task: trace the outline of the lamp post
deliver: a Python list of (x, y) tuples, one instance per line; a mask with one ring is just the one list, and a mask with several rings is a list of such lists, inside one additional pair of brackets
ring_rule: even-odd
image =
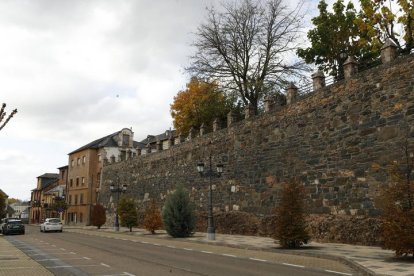
[(119, 220), (118, 209), (119, 199), (120, 193), (125, 193), (127, 189), (127, 185), (125, 184), (124, 184), (121, 186), (118, 179), (116, 187), (115, 186), (113, 183), (110, 186), (110, 191), (117, 194), (117, 203), (115, 221), (115, 231), (119, 231)]
[(212, 158), (210, 154), (209, 159), (209, 166), (208, 170), (204, 173), (204, 164), (201, 160), (197, 165), (197, 170), (199, 173), (201, 177), (209, 177), (209, 183), (208, 204), (208, 221), (207, 236), (208, 240), (215, 240), (215, 230), (213, 218), (212, 196), (212, 177), (220, 177), (223, 171), (223, 165), (220, 163), (216, 165), (217, 172), (212, 171)]

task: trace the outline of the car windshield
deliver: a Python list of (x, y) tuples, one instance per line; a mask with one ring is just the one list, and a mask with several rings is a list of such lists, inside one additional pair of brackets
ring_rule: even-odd
[(15, 220), (17, 221), (9, 221), (8, 224), (22, 224), (22, 222), (20, 221)]
[(49, 219), (48, 222), (51, 223), (60, 223), (60, 219)]

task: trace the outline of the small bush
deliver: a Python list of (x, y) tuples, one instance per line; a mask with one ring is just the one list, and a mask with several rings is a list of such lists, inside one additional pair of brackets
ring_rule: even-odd
[(150, 206), (146, 209), (144, 223), (144, 228), (149, 231), (153, 234), (155, 234), (155, 231), (161, 228), (162, 226), (162, 220), (160, 210), (157, 205), (155, 201), (156, 200), (152, 200)]
[(98, 204), (94, 205), (92, 210), (91, 217), (91, 223), (93, 226), (97, 226), (97, 227), (99, 230), (101, 226), (105, 224), (106, 220), (106, 210), (102, 205)]
[(119, 202), (117, 211), (119, 216), (120, 216), (121, 226), (128, 227), (130, 231), (131, 233), (132, 231), (132, 227), (133, 227), (137, 226), (138, 222), (138, 216), (135, 203), (133, 199), (131, 198), (122, 198)]
[(191, 236), (194, 232), (195, 223), (195, 219), (194, 204), (190, 200), (188, 192), (184, 187), (180, 185), (174, 192), (167, 197), (165, 204), (162, 211), (162, 214), (164, 226), (167, 233), (173, 237), (186, 237)]
[(310, 238), (306, 228), (305, 211), (305, 191), (303, 186), (296, 180), (294, 180), (284, 185), (280, 204), (276, 210), (276, 214), (278, 218), (274, 235), (275, 239), (279, 240), (279, 244), (284, 248), (297, 248), (308, 242)]

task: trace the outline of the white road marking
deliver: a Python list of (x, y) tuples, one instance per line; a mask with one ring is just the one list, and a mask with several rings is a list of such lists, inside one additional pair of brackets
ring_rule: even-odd
[(63, 248), (59, 248), (61, 249), (60, 250), (65, 251), (67, 250)]
[(213, 254), (213, 252), (207, 251), (201, 251), (202, 253)]
[(74, 252), (70, 252), (70, 254), (75, 254), (73, 255), (77, 254)]
[(267, 262), (267, 260), (255, 258), (248, 258), (251, 260), (263, 262)]
[(150, 244), (148, 242), (142, 241), (140, 242), (144, 244)]
[(128, 241), (128, 239), (121, 239), (124, 241)]
[(101, 263), (101, 265), (109, 268), (111, 266), (106, 264), (104, 264), (106, 263)]
[(220, 255), (230, 257), (237, 258), (237, 256), (230, 254), (222, 254)]
[(327, 272), (338, 274), (342, 275), (346, 275), (350, 276), (353, 274), (347, 273), (345, 273), (336, 271), (328, 270), (324, 270)]
[(283, 263), (281, 264), (294, 267), (298, 267), (303, 268), (305, 267), (301, 265), (297, 265), (288, 263)]
[(177, 247), (172, 246), (168, 246), (166, 247), (175, 249)]
[(82, 257), (87, 260), (91, 260), (91, 258), (87, 257)]
[(56, 247), (56, 245), (51, 245), (52, 247)]
[(135, 275), (127, 272), (123, 272), (125, 275), (130, 276), (135, 276)]
[(184, 250), (189, 251), (193, 251), (193, 249), (189, 248), (183, 248)]
[(160, 246), (160, 244), (154, 243), (151, 245)]

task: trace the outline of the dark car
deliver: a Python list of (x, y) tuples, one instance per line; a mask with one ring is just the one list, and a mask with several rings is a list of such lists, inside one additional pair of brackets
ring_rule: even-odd
[(25, 234), (25, 227), (22, 222), (21, 220), (9, 219), (7, 221), (2, 224), (2, 231), (3, 235), (14, 234)]

